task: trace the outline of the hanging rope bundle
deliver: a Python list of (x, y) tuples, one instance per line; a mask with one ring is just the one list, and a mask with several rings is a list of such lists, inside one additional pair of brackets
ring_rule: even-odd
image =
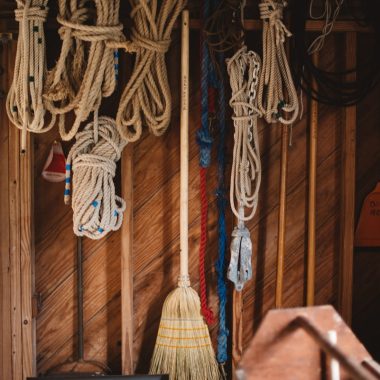
[[(301, 86), (305, 92), (316, 100), (321, 103), (338, 106), (350, 106), (359, 103), (376, 85), (380, 79), (380, 2), (369, 0), (359, 2), (364, 15), (364, 20), (357, 20), (362, 26), (364, 24), (374, 30), (374, 43), (372, 48), (368, 50), (367, 61), (363, 62), (361, 66), (367, 68), (352, 80), (347, 80), (347, 75), (357, 72), (357, 67), (346, 70), (333, 71), (323, 69), (314, 63), (312, 58), (308, 51), (309, 47), (309, 42), (306, 37), (306, 22), (310, 10), (308, 1), (300, 2), (294, 9), (294, 17), (292, 17), (292, 29), (294, 32), (294, 38), (292, 38), (291, 54), (293, 75), (297, 80), (297, 86)], [(314, 81), (316, 85), (312, 85)]]
[(245, 0), (222, 0), (217, 2), (217, 5), (206, 21), (204, 30), (209, 47), (210, 55), (215, 67), (220, 75), (224, 62), (220, 64), (218, 57), (218, 53), (223, 53), (226, 55), (231, 55), (239, 49), (244, 44), (243, 21), (243, 11), (245, 4)]
[[(120, 158), (122, 150), (126, 144), (117, 131), (115, 121), (111, 118), (104, 116), (86, 125), (83, 131), (77, 133), (76, 141), (72, 147), (67, 159), (66, 172), (65, 203), (72, 203), (73, 213), (73, 225), (74, 233), (78, 236), (86, 236), (92, 239), (100, 239), (109, 232), (117, 230), (122, 224), (125, 201), (115, 194), (115, 186), (113, 182), (116, 169), (116, 163)], [(71, 186), (74, 190), (71, 198)], [(97, 143), (94, 136), (99, 136)]]
[[(45, 91), (45, 98), (50, 101), (49, 111), (60, 116), (59, 130), (63, 140), (70, 140), (75, 136), (82, 122), (87, 120), (91, 112), (99, 108), (102, 98), (110, 96), (115, 89), (116, 81), (113, 45), (124, 39), (122, 32), (123, 26), (119, 21), (119, 0), (100, 0), (94, 1), (95, 7), (89, 8), (86, 1), (72, 0), (59, 0), (59, 14), (57, 18), (60, 25), (59, 32), (62, 42), (61, 52), (55, 67), (49, 73)], [(71, 111), (75, 111), (75, 119), (69, 131), (65, 130), (64, 115)]]
[(25, 152), (27, 132), (40, 133), (46, 132), (52, 128), (55, 122), (55, 117), (46, 112), (44, 101), (42, 96), (44, 83), (47, 73), (45, 51), (45, 46), (44, 23), (48, 14), (47, 0), (17, 0), (17, 8), (15, 11), (15, 17), (19, 24), (19, 34), (13, 80), (7, 98), (6, 108), (9, 119), (16, 127), (22, 130), (21, 145), (22, 152)]
[[(200, 184), (201, 216), (201, 227), (199, 253), (200, 298), (201, 302), (201, 308), (202, 314), (208, 324), (214, 323), (214, 316), (212, 310), (208, 307), (206, 278), (205, 269), (205, 260), (207, 248), (207, 232), (208, 210), (207, 183), (207, 172), (211, 162), (211, 150), (213, 140), (210, 131), (210, 125), (215, 114), (215, 89), (211, 82), (215, 79), (215, 74), (211, 65), (207, 43), (202, 33), (201, 36), (201, 54), (202, 58), (201, 63), (201, 125), (197, 132), (196, 140), (199, 146)], [(211, 9), (210, 0), (205, 0), (202, 5), (203, 20), (206, 20), (210, 13)]]
[(299, 108), (297, 93), (294, 85), (286, 55), (284, 44), (286, 37), (290, 37), (291, 34), (282, 22), (283, 14), (283, 9), (286, 4), (283, 0), (262, 0), (259, 5), (260, 17), (263, 21), (263, 67), (260, 79), (257, 97), (258, 107), (263, 116), (268, 123), (275, 123), (279, 121), (284, 124), (292, 124), (298, 116)]
[[(261, 167), (257, 126), (257, 116), (261, 115), (257, 107), (256, 93), (260, 68), (260, 57), (252, 51), (247, 51), (247, 47), (243, 46), (231, 59), (227, 59), (227, 69), (230, 79), (232, 95), (229, 103), (233, 110), (233, 119), (235, 131), (234, 136), (233, 161), (231, 175), (230, 200), (232, 211), (239, 221), (232, 234), (233, 238), (231, 245), (231, 260), (228, 271), (228, 277), (235, 285), (236, 290), (241, 291), (245, 282), (252, 277), (251, 259), (252, 253), (252, 245), (249, 230), (245, 227), (244, 222), (252, 219), (256, 211), (261, 180)], [(248, 213), (244, 214), (247, 208)]]
[(120, 134), (128, 141), (136, 141), (141, 137), (143, 125), (147, 126), (152, 134), (159, 136), (165, 132), (170, 123), (172, 103), (165, 60), (165, 54), (168, 50), (171, 42), (170, 37), (175, 21), (186, 4), (186, 0), (163, 0), (158, 10), (158, 0), (130, 0), (132, 8), (131, 15), (134, 23), (131, 34), (131, 41), (117, 45), (124, 48), (127, 52), (136, 53), (136, 57), (133, 72), (122, 94), (116, 119)]
[(309, 12), (310, 18), (314, 20), (319, 20), (324, 19), (325, 21), (321, 34), (314, 39), (308, 48), (308, 53), (312, 54), (319, 51), (323, 48), (325, 41), (326, 37), (332, 32), (333, 27), (336, 20), (339, 15), (341, 8), (345, 0), (325, 0), (324, 11), (319, 15), (315, 15), (313, 9), (315, 0), (310, 0)]

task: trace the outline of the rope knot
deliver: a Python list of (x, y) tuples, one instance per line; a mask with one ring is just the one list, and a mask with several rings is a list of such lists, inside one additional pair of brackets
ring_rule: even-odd
[(282, 2), (271, 0), (263, 0), (259, 5), (260, 14), (260, 18), (265, 22), (269, 22), (269, 24), (275, 28), (276, 40), (277, 47), (279, 43), (284, 43), (286, 37), (290, 37), (292, 34), (286, 27), (282, 21), (283, 17), (283, 9), (287, 4), (286, 2)]
[(197, 132), (196, 136), (196, 140), (200, 148), (200, 166), (204, 168), (209, 167), (211, 162), (211, 149), (213, 141), (213, 139), (209, 132), (210, 131), (206, 131), (203, 129), (199, 129)]
[(89, 18), (89, 14), (82, 11), (84, 10), (77, 10), (69, 20), (59, 16), (56, 18), (61, 25), (59, 32), (61, 38), (65, 37), (67, 34), (80, 40), (89, 42), (110, 41), (118, 41), (123, 39), (124, 37), (122, 33), (123, 27), (121, 23), (114, 25), (87, 25), (83, 23)]
[(140, 49), (144, 49), (156, 53), (165, 54), (168, 50), (170, 46), (171, 39), (155, 39), (144, 36), (135, 29), (132, 29), (131, 41), (134, 46), (135, 50), (136, 51)]
[(48, 12), (48, 7), (42, 6), (36, 6), (32, 7), (24, 6), (24, 7), (16, 9), (15, 12), (15, 17), (16, 21), (21, 22), (24, 20), (31, 21), (41, 22), (45, 22)]

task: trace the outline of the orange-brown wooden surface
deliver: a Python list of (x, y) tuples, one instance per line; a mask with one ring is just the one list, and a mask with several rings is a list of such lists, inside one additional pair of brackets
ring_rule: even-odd
[[(169, 291), (175, 287), (179, 268), (179, 119), (178, 115), (179, 61), (179, 30), (173, 34), (173, 44), (167, 58), (173, 101), (172, 121), (168, 132), (162, 137), (158, 138), (145, 134), (133, 147), (133, 169), (134, 173), (133, 194), (133, 308), (132, 355), (137, 372), (147, 372), (155, 340), (163, 302)], [(37, 315), (37, 370), (42, 373), (76, 355), (76, 322), (75, 281), (76, 277), (75, 240), (72, 229), (72, 213), (70, 207), (63, 205), (63, 184), (47, 183), (40, 175), (52, 142), (58, 137), (56, 130), (34, 138), (34, 187), (35, 275), (36, 291), (41, 300)], [(242, 294), (243, 314), (243, 347), (246, 348), (265, 312), (274, 306), (277, 247), (279, 173), (279, 162), (281, 150), (281, 130), (279, 126), (259, 124), (263, 177), (257, 214), (249, 225), (253, 242), (253, 280), (248, 283)], [(100, 241), (84, 240), (84, 284), (85, 357), (105, 362), (115, 373), (121, 372), (121, 232), (117, 232)], [(319, 108), (316, 205), (316, 275), (315, 304), (337, 303), (338, 290), (341, 147), (344, 114), (342, 110), (322, 105)], [(293, 127), (288, 166), (286, 222), (283, 305), (287, 307), (303, 305), (305, 297), (305, 271), (308, 161), (307, 142), (307, 113)], [(190, 98), (190, 162), (189, 225), (190, 273), (194, 288), (198, 289), (198, 252), (200, 232), (200, 211), (198, 161), (198, 148), (195, 141), (195, 133), (199, 125), (199, 33), (195, 31), (191, 32)], [(378, 135), (378, 97), (372, 96), (358, 112), (358, 130), (367, 131), (358, 137), (358, 155), (363, 162), (359, 162), (358, 193), (365, 195), (367, 189), (372, 188), (373, 172), (378, 173), (379, 163)], [(2, 374), (12, 373), (10, 354), (5, 348), (11, 340), (9, 328), (11, 323), (9, 305), (11, 301), (9, 263), (9, 240), (1, 238), (1, 341)], [(206, 262), (208, 289), (211, 307), (217, 312), (216, 279), (214, 264), (217, 255), (216, 152), (213, 148), (213, 163), (209, 173), (208, 191), (210, 203), (209, 212), (209, 246)], [(344, 67), (344, 34), (329, 38), (319, 61), (325, 68)], [(354, 325), (369, 322), (363, 317), (377, 299), (372, 296), (376, 289), (372, 285), (371, 294), (355, 293), (361, 299), (373, 300), (354, 305)], [(8, 122), (0, 124), (0, 158), (7, 157)], [(52, 31), (49, 47), (49, 66), (55, 59), (58, 39)], [(8, 178), (9, 163), (0, 161), (1, 189), (8, 191), (3, 180)], [(115, 115), (118, 99), (117, 93), (104, 107), (106, 114)], [(249, 46), (257, 48), (260, 33), (248, 32), (246, 40)], [(7, 202), (10, 193), (0, 193), (1, 211), (9, 214)], [(375, 271), (373, 256), (368, 256), (362, 267), (370, 273)], [(232, 126), (229, 122), (227, 162), (231, 163)], [(232, 230), (232, 214), (227, 214), (228, 232)], [(215, 345), (217, 326), (212, 326), (211, 333)], [(5, 222), (0, 234), (9, 235)], [(228, 306), (230, 323), (232, 314), (231, 301)], [(4, 121), (4, 102), (2, 102), (1, 114)], [(64, 150), (68, 152), (69, 144), (64, 144)], [(230, 286), (229, 302), (233, 296)], [(362, 336), (370, 336), (367, 330)]]

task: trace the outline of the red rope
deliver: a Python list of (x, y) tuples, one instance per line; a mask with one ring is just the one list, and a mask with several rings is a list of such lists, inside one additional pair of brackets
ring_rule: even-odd
[(201, 232), (199, 254), (199, 262), (200, 284), (200, 288), (201, 310), (207, 324), (211, 324), (214, 323), (214, 316), (212, 310), (208, 307), (207, 296), (206, 278), (205, 271), (205, 260), (207, 241), (207, 215), (208, 211), (207, 188), (207, 168), (200, 167), (200, 185), (201, 207)]

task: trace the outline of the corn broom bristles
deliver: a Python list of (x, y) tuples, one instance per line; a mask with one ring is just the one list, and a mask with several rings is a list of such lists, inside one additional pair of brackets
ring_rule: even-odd
[(214, 380), (221, 378), (214, 351), (211, 342), (207, 325), (204, 321), (200, 311), (200, 300), (196, 291), (189, 286), (180, 286), (168, 295), (163, 306), (162, 315), (155, 347), (151, 363), (150, 374), (169, 374), (170, 380)]

